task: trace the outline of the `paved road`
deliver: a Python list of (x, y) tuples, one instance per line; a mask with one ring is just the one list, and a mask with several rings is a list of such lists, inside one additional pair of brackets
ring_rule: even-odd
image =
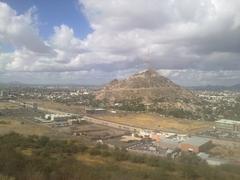
[(95, 118), (88, 116), (84, 116), (84, 119), (88, 121), (88, 122), (92, 122), (93, 123), (102, 125), (114, 128), (123, 130), (135, 132), (133, 131), (140, 131), (144, 129), (136, 127), (135, 127), (122, 124), (116, 123), (111, 122)]

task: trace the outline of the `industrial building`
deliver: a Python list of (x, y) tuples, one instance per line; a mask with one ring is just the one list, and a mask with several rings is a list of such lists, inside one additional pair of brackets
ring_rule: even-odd
[(155, 143), (155, 145), (162, 148), (163, 149), (169, 149), (174, 150), (178, 149), (179, 144), (178, 141), (177, 141), (173, 139), (163, 138), (162, 137), (160, 141)]
[(191, 137), (187, 139), (183, 142), (179, 144), (179, 148), (183, 151), (188, 152), (195, 152), (193, 153), (205, 152), (209, 149), (211, 148), (212, 144), (211, 140), (207, 138), (205, 138), (193, 136), (194, 137)]
[(46, 119), (57, 122), (62, 121), (66, 121), (71, 118), (74, 118), (72, 114), (46, 114), (45, 116), (45, 120)]
[(96, 109), (92, 108), (87, 109), (85, 110), (87, 114), (101, 114), (106, 113), (106, 109), (100, 108), (94, 108)]
[(223, 119), (219, 120), (215, 122), (215, 126), (216, 130), (221, 130), (219, 131), (234, 133), (240, 133), (240, 121), (231, 120), (227, 119)]

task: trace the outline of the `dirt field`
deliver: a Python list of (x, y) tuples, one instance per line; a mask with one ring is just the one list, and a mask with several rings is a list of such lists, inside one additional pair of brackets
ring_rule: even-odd
[(228, 158), (233, 160), (237, 160), (240, 161), (240, 143), (238, 142), (229, 142), (228, 144), (224, 143), (222, 144), (218, 144), (210, 150), (210, 154), (215, 155), (213, 156), (217, 156), (221, 158)]
[(226, 158), (234, 160), (236, 160), (240, 161), (240, 146), (233, 148), (234, 147), (222, 146), (219, 145), (210, 150), (210, 153), (215, 156), (217, 156), (221, 158)]
[(87, 123), (79, 126), (75, 126), (73, 130), (73, 132), (77, 132), (81, 134), (86, 137), (91, 138), (89, 139), (96, 140), (101, 139), (103, 140), (110, 139), (122, 136), (122, 135), (126, 134), (126, 132), (121, 130), (116, 129), (105, 126), (89, 123)]
[(0, 122), (2, 121), (7, 123), (0, 123), (0, 134), (6, 134), (10, 132), (15, 132), (26, 135), (33, 135), (31, 134), (40, 135), (52, 135), (53, 133), (47, 126), (39, 125), (37, 125), (33, 123), (29, 123), (25, 121), (22, 121), (17, 118), (2, 117), (1, 116), (0, 121)]
[(21, 106), (8, 102), (0, 101), (0, 110), (3, 109), (16, 109), (20, 107)]
[(174, 118), (162, 117), (156, 114), (148, 114), (138, 113), (140, 114), (132, 113), (125, 113), (123, 114), (111, 114), (97, 115), (94, 117), (101, 119), (113, 122), (120, 123), (143, 128), (159, 130), (171, 131), (175, 132), (184, 133), (192, 133), (200, 131), (212, 127), (212, 123), (208, 122), (201, 121), (197, 121), (181, 119)]
[(50, 101), (34, 100), (33, 101), (29, 100), (24, 102), (30, 103), (35, 102), (37, 103), (39, 107), (47, 108), (59, 111), (67, 112), (72, 113), (80, 113), (84, 112), (84, 107), (76, 105), (67, 105), (60, 103), (58, 103)]
[[(31, 116), (34, 116), (35, 112), (29, 111), (26, 109), (21, 109), (23, 108), (19, 105), (7, 102), (1, 101), (0, 104), (0, 112), (2, 111), (1, 110), (5, 112), (0, 116), (0, 134), (5, 134), (11, 132), (15, 132), (26, 135), (33, 135), (31, 134), (39, 135), (52, 135), (54, 134), (51, 129), (50, 129), (46, 126), (40, 125), (34, 124), (36, 123), (31, 122)], [(6, 112), (7, 109), (7, 114)]]
[(25, 118), (19, 117), (8, 117), (4, 116), (6, 117), (0, 117), (0, 135), (7, 134), (11, 132), (14, 132), (25, 135), (30, 135), (47, 136), (54, 139), (63, 139), (70, 140), (68, 139), (89, 143), (87, 144), (91, 144), (91, 141), (90, 141), (86, 138), (82, 136), (73, 136), (67, 133), (63, 132), (57, 128), (51, 128), (43, 124), (32, 122), (31, 123), (30, 119), (26, 120)]
[[(181, 119), (176, 118), (162, 117), (157, 114), (132, 113), (111, 114), (109, 113), (110, 114), (98, 115), (94, 116), (99, 119), (101, 119), (113, 122), (125, 124), (127, 125), (150, 129), (161, 130), (183, 133), (193, 133), (201, 131), (212, 127), (214, 123), (203, 121), (197, 121)], [(61, 111), (75, 113), (79, 113), (83, 112), (83, 107), (74, 105), (70, 106), (65, 105), (60, 103), (56, 103), (49, 101), (35, 101), (33, 102), (37, 102), (40, 107), (42, 107), (56, 110)]]

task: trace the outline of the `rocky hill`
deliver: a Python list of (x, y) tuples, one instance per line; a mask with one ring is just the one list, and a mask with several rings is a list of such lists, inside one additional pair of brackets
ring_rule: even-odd
[(176, 84), (167, 78), (160, 75), (156, 70), (150, 69), (145, 71), (137, 73), (125, 79), (121, 80), (116, 79), (112, 81), (102, 89), (96, 93), (96, 98), (100, 100), (104, 100), (109, 102), (111, 104), (119, 104), (119, 103), (127, 105), (131, 109), (130, 105), (137, 105), (141, 104), (149, 109), (153, 111), (168, 112), (177, 112), (179, 111), (184, 112), (188, 112), (192, 113), (196, 112), (198, 108), (198, 104), (200, 104), (200, 100), (191, 91), (184, 88)]
[(102, 99), (106, 98), (112, 101), (116, 101), (135, 98), (142, 98), (146, 103), (150, 103), (159, 99), (163, 101), (176, 101), (176, 99), (196, 100), (196, 96), (190, 91), (185, 89), (178, 85), (177, 85), (170, 80), (163, 76), (157, 73), (157, 71), (151, 69), (141, 72), (137, 73), (123, 80), (118, 80), (116, 79), (112, 81), (100, 91), (96, 94), (98, 99)]

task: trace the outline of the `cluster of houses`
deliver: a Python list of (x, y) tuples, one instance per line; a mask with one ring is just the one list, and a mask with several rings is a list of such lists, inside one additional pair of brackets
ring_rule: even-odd
[(218, 103), (222, 101), (225, 101), (229, 103), (229, 104), (234, 103), (236, 103), (236, 97), (239, 96), (239, 92), (229, 91), (220, 92), (212, 91), (202, 91), (204, 92), (199, 92), (198, 96), (203, 99), (204, 99), (209, 102), (214, 103)]
[(140, 131), (137, 135), (143, 138), (148, 138), (155, 142), (154, 143), (154, 144), (165, 149), (173, 149), (171, 150), (179, 149), (182, 151), (195, 152), (193, 153), (205, 152), (210, 148), (212, 143), (210, 139), (201, 137), (193, 136), (191, 137), (186, 134), (180, 134), (164, 132), (158, 132), (144, 131)]
[[(211, 139), (205, 137), (195, 136), (190, 136), (186, 134), (181, 134), (165, 132), (154, 132), (150, 130), (143, 130), (136, 133), (132, 134), (132, 138), (128, 137), (124, 137), (123, 141), (126, 142), (136, 141), (140, 142), (128, 147), (128, 150), (140, 152), (162, 156), (169, 156), (173, 158), (177, 157), (183, 152), (188, 152), (196, 154), (200, 158), (205, 161), (210, 165), (219, 165), (224, 164), (229, 162), (224, 159), (220, 159), (209, 155), (209, 150), (214, 146)], [(216, 122), (216, 127), (219, 131), (220, 128), (223, 131), (239, 131), (240, 123), (239, 121), (228, 120), (220, 120)]]

